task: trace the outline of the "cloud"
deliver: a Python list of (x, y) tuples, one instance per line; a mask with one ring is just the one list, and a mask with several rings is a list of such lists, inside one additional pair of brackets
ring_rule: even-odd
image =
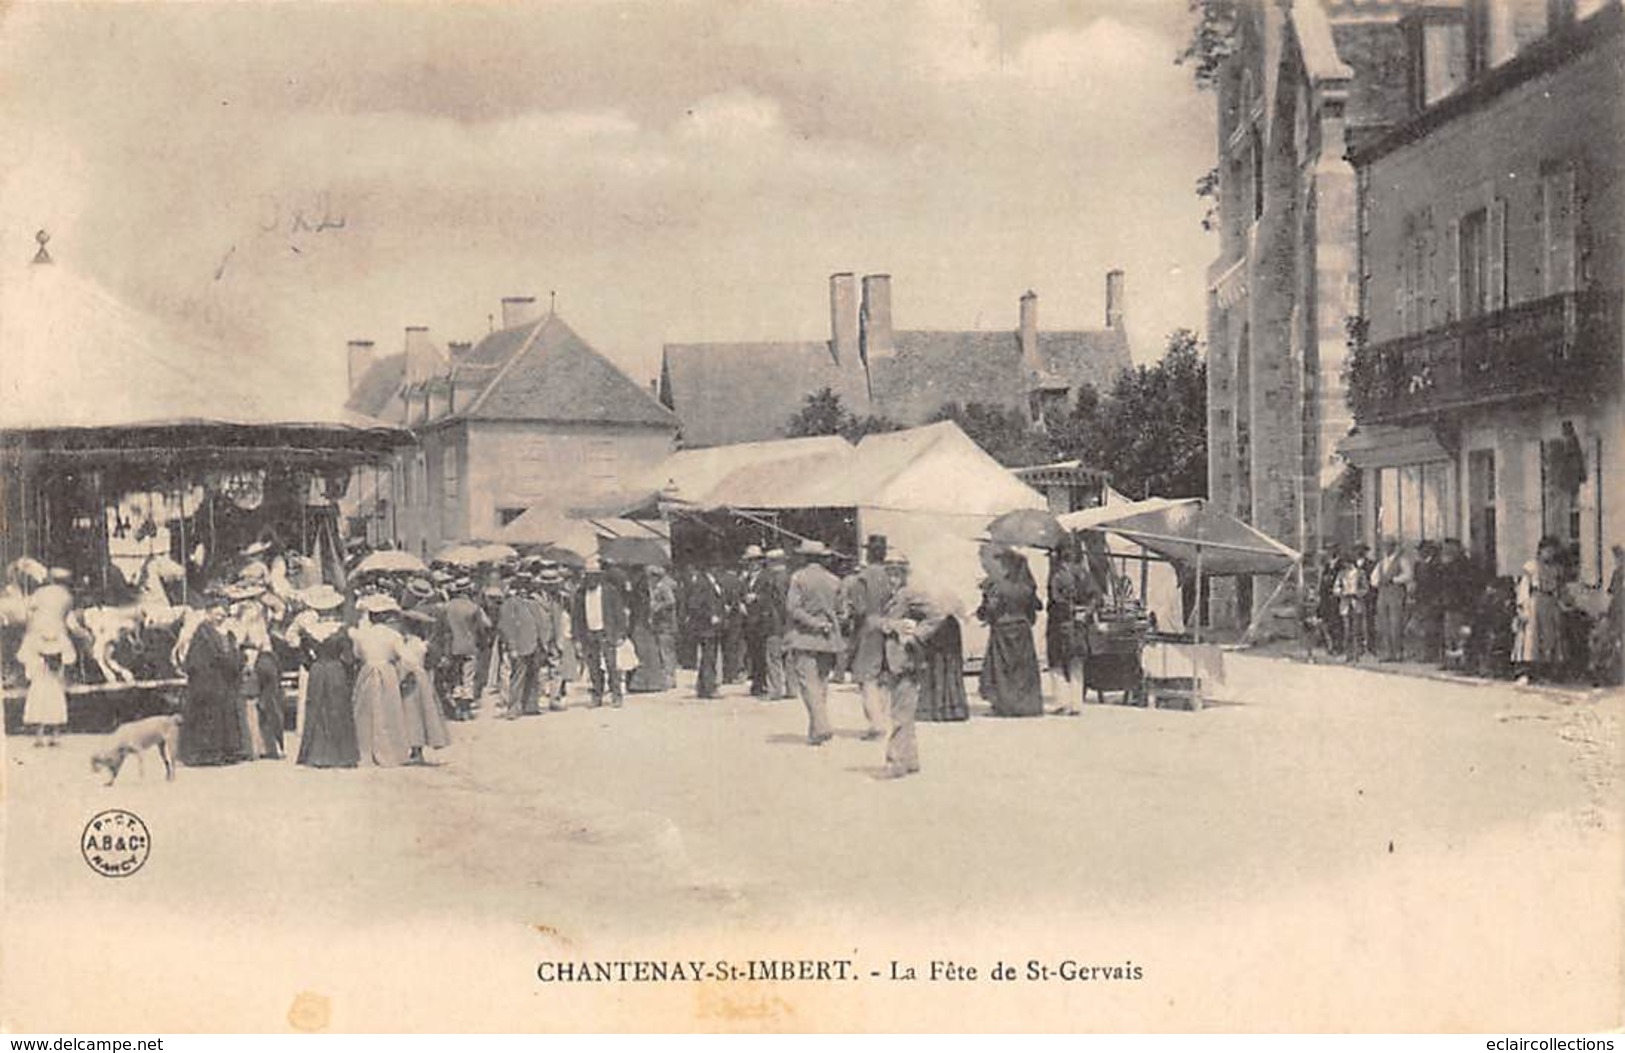
[[(235, 353), (316, 358), (336, 383), (344, 338), (372, 334), (387, 345), (402, 324), (427, 323), (446, 338), (478, 336), (499, 295), (559, 289), (566, 314), (588, 338), (648, 376), (665, 340), (819, 336), (827, 323), (822, 281), (834, 269), (892, 271), (900, 326), (1013, 325), (1015, 297), (1030, 285), (1043, 294), (1046, 325), (1096, 324), (1107, 267), (1129, 269), (1131, 324), (1141, 354), (1159, 346), (1163, 329), (1201, 323), (1201, 277), (1210, 253), (1191, 186), (1211, 153), (1211, 106), (1172, 64), (1184, 0), (778, 4), (581, 2), (540, 5), (18, 5), (0, 22), (0, 90), (22, 104), (0, 156), (10, 168), (0, 204), (7, 253), (40, 226), (52, 226), (59, 254), (135, 300), (229, 339)], [(71, 62), (86, 46), (118, 54), (119, 62)]]

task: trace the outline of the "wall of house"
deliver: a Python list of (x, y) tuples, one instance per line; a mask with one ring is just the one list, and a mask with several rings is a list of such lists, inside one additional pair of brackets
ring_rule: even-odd
[[(1577, 57), (1484, 101), (1369, 164), (1360, 300), (1373, 344), (1453, 323), (1472, 308), (1463, 302), (1462, 218), (1484, 212), (1489, 312), (1577, 289), (1618, 297), (1625, 282), (1625, 186), (1620, 182), (1625, 150), (1625, 38), (1617, 33)], [(1580, 579), (1596, 583), (1608, 570), (1610, 544), (1625, 538), (1625, 468), (1620, 449), (1625, 443), (1625, 339), (1615, 333), (1611, 365), (1594, 390), (1564, 392), (1545, 400), (1467, 411), (1440, 422), (1457, 443), (1456, 472), (1460, 530), (1475, 552), (1483, 556), (1482, 539), (1473, 536), (1485, 483), (1474, 480), (1475, 452), (1494, 454), (1495, 565), (1498, 573), (1512, 574), (1533, 555), (1540, 536), (1550, 532), (1578, 546)], [(1569, 517), (1567, 498), (1554, 497), (1544, 478), (1541, 445), (1560, 438), (1564, 421), (1572, 425), (1586, 455), (1586, 474)], [(1547, 199), (1567, 202), (1570, 177), (1575, 201), (1572, 239), (1547, 233), (1570, 229)]]
[[(1460, 220), (1483, 208), (1487, 227), (1498, 226), (1497, 211), (1504, 213), (1505, 304), (1512, 305), (1542, 298), (1552, 289), (1543, 242), (1544, 174), (1574, 166), (1582, 236), (1576, 266), (1580, 287), (1617, 289), (1622, 285), (1620, 236), (1625, 227), (1625, 200), (1619, 176), (1625, 157), (1625, 112), (1617, 101), (1625, 95), (1625, 64), (1619, 35), (1610, 42), (1555, 70), (1527, 81), (1371, 163), (1367, 206), (1371, 219), (1365, 246), (1361, 304), (1375, 344), (1460, 318)], [(1407, 271), (1406, 256), (1420, 261), (1420, 270)]]
[(676, 448), (673, 428), (546, 423), (471, 422), (468, 431), (462, 507), (467, 518), (461, 525), (465, 534), (477, 537), (489, 536), (499, 528), (499, 511), (544, 505), (562, 510), (633, 486)]

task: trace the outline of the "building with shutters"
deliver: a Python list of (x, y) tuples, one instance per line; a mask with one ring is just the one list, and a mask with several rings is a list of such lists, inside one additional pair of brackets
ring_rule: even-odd
[(1602, 582), (1609, 545), (1625, 539), (1625, 349), (1621, 325), (1625, 221), (1625, 20), (1618, 0), (1604, 3), (1470, 4), (1459, 8), (1428, 7), (1407, 21), (1409, 116), (1403, 123), (1351, 150), (1358, 186), (1359, 320), (1348, 369), (1349, 400), (1358, 427), (1342, 444), (1343, 456), (1361, 472), (1361, 523), (1368, 543), (1392, 534), (1408, 542), (1457, 537), (1499, 574), (1515, 574), (1547, 534), (1564, 544), (1580, 581)]
[(415, 553), (430, 554), (451, 540), (495, 538), (501, 529), (533, 507), (560, 514), (622, 492), (627, 479), (640, 477), (674, 450), (678, 419), (653, 394), (588, 344), (552, 310), (542, 314), (531, 297), (504, 298), (502, 325), (476, 343), (438, 345), (423, 326), (406, 329), (403, 351), (378, 358), (367, 340), (349, 344), (351, 409), (410, 429), (418, 437), (418, 447), (402, 452), (365, 501), (372, 541), (389, 540)]

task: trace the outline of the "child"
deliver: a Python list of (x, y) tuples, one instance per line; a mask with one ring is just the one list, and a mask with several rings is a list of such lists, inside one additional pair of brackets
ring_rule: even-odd
[(1343, 638), (1348, 663), (1355, 663), (1366, 649), (1366, 616), (1367, 598), (1371, 588), (1369, 575), (1358, 559), (1347, 561), (1338, 571), (1335, 589), (1344, 629)]

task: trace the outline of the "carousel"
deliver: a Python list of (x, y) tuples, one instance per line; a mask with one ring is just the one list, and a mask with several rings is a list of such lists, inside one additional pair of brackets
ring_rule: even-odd
[(16, 729), (24, 686), (17, 653), (36, 590), (47, 586), (69, 590), (73, 606), (67, 627), (79, 654), (66, 675), (72, 725), (103, 728), (144, 712), (167, 709), (180, 686), (174, 644), (203, 590), (234, 579), (247, 561), (273, 553), (305, 585), (342, 583), (343, 526), (339, 506), (353, 479), (413, 439), (409, 433), (366, 417), (313, 413), (274, 394), (290, 387), (263, 366), (188, 341), (49, 260), (42, 234), (34, 263), (0, 292), (0, 463), (2, 469), (0, 564), (7, 571), (0, 600), (0, 665), (3, 669), (8, 730)]

